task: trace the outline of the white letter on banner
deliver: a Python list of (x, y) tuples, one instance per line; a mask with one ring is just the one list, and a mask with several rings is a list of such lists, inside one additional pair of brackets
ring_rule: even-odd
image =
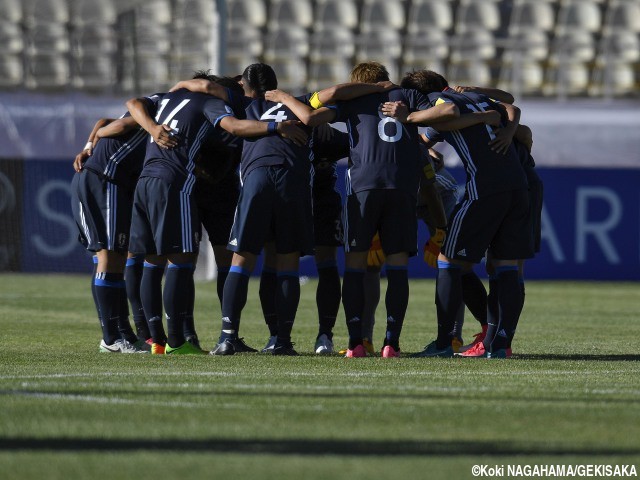
[(543, 206), (541, 216), (541, 241), (547, 241), (552, 255), (556, 262), (561, 263), (565, 261), (565, 256), (562, 250), (561, 243), (554, 229), (553, 224), (544, 204)]
[[(592, 235), (599, 245), (603, 252), (605, 257), (610, 264), (620, 264), (620, 258), (613, 243), (609, 237), (608, 232), (618, 225), (622, 217), (622, 205), (620, 200), (616, 193), (610, 189), (605, 187), (578, 187), (576, 194), (576, 262), (584, 264), (587, 260), (587, 236)], [(606, 201), (610, 207), (610, 213), (608, 217), (602, 221), (597, 223), (590, 223), (588, 220), (588, 203), (590, 199), (600, 199)]]
[(39, 189), (36, 200), (38, 210), (42, 215), (45, 218), (65, 226), (69, 232), (68, 240), (60, 246), (51, 246), (44, 241), (41, 235), (37, 234), (32, 239), (32, 243), (40, 253), (48, 256), (59, 257), (67, 255), (71, 253), (77, 245), (77, 227), (72, 217), (58, 212), (50, 208), (47, 202), (49, 195), (56, 190), (61, 190), (71, 196), (71, 187), (69, 182), (54, 180), (46, 183)]

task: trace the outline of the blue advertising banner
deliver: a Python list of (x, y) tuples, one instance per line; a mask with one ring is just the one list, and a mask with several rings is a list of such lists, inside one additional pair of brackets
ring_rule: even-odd
[[(542, 223), (542, 244), (540, 254), (528, 263), (525, 271), (528, 279), (640, 280), (640, 169), (589, 169), (539, 168), (538, 172), (544, 183), (545, 199)], [(14, 250), (22, 252), (21, 270), (29, 272), (88, 272), (91, 268), (91, 260), (77, 240), (78, 232), (70, 210), (70, 184), (73, 173), (70, 161), (42, 160), (23, 161), (22, 187), (15, 190), (22, 190), (22, 226), (21, 245)], [(435, 270), (429, 268), (422, 260), (421, 248), (429, 237), (423, 224), (419, 228), (419, 255), (410, 261), (410, 277), (435, 277)], [(304, 257), (301, 263), (301, 275), (312, 276), (317, 274), (312, 257)], [(460, 168), (451, 170), (463, 188), (464, 182), (464, 171)], [(340, 178), (344, 177), (345, 166), (340, 166)], [(484, 266), (480, 265), (477, 271), (482, 272)], [(342, 264), (342, 252), (338, 264)], [(343, 189), (343, 180), (338, 185)]]

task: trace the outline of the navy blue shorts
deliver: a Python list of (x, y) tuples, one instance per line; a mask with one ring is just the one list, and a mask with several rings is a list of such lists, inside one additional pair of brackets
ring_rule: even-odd
[(528, 189), (520, 189), (493, 194), (476, 200), (464, 200), (457, 206), (451, 219), (443, 246), (442, 253), (449, 258), (475, 263), (479, 263), (489, 249), (493, 258), (504, 260), (515, 260), (533, 257), (533, 242), (529, 227), (530, 213)]
[(351, 194), (347, 198), (345, 221), (345, 251), (362, 252), (369, 250), (374, 234), (378, 231), (380, 235), (383, 251), (387, 256), (396, 253), (407, 252), (411, 257), (417, 253), (416, 198), (401, 190), (388, 190), (379, 189), (363, 191)]
[(240, 192), (239, 179), (237, 175), (233, 174), (232, 176), (226, 176), (218, 183), (214, 185), (199, 179), (196, 182), (193, 193), (198, 209), (199, 217), (208, 235), (211, 244), (226, 246), (230, 239), (230, 234), (233, 223)]
[(195, 200), (192, 196), (160, 178), (144, 177), (139, 179), (135, 192), (131, 229), (130, 252), (137, 254), (153, 254), (164, 255), (178, 253), (197, 253), (201, 234), (201, 227)]
[(275, 240), (276, 253), (281, 254), (299, 252), (303, 255), (313, 254), (313, 225), (311, 191), (308, 179), (301, 179), (294, 170), (281, 166), (263, 166), (253, 170), (244, 178), (230, 239), (227, 248), (235, 252), (250, 252), (258, 256), (267, 240)]
[(339, 192), (331, 188), (313, 188), (313, 209), (315, 245), (322, 246), (339, 246), (343, 245), (342, 206), (342, 198)]
[(133, 191), (122, 188), (104, 179), (93, 171), (85, 169), (75, 175), (72, 181), (72, 210), (74, 218), (79, 230), (79, 240), (87, 250), (94, 252), (104, 249), (124, 254), (128, 251), (129, 243), (129, 232), (131, 223), (133, 196)]

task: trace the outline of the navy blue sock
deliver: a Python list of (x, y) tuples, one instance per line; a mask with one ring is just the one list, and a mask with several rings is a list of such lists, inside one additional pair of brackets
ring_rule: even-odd
[(260, 280), (259, 295), (261, 306), (265, 322), (269, 330), (271, 336), (276, 336), (278, 332), (278, 317), (276, 307), (277, 275), (275, 270), (267, 267), (263, 267)]
[(474, 271), (471, 271), (461, 275), (463, 302), (472, 314), (479, 322), (482, 326), (487, 324), (487, 292), (483, 283)]
[(518, 270), (517, 266), (503, 266), (496, 268), (498, 287), (499, 320), (493, 336), (489, 338), (489, 351), (493, 352), (500, 349), (506, 349), (508, 346), (509, 333), (514, 329), (520, 309), (521, 289), (518, 277)]
[(221, 306), (222, 304), (224, 287), (229, 271), (229, 267), (218, 267), (218, 271), (216, 283), (217, 295)]
[(333, 331), (340, 306), (341, 296), (341, 289), (340, 278), (335, 260), (331, 260), (316, 265), (318, 273), (318, 282), (316, 294), (316, 300), (319, 322), (318, 336), (325, 334), (331, 339), (333, 335)]
[(380, 274), (379, 270), (372, 271), (367, 269), (364, 276), (364, 284), (365, 298), (362, 316), (362, 336), (372, 342), (375, 323), (375, 313), (379, 303), (381, 294), (380, 289)]
[[(189, 303), (187, 309), (186, 314), (183, 319), (183, 334), (185, 338), (191, 336), (198, 336), (195, 329), (194, 318), (195, 294), (195, 285), (193, 279), (193, 273), (191, 282), (187, 282), (186, 289), (188, 290), (186, 293)], [(193, 270), (195, 271), (195, 267)]]
[(170, 347), (175, 348), (180, 346), (185, 343), (184, 330), (183, 331), (185, 318), (188, 314), (191, 303), (191, 297), (193, 293), (193, 263), (176, 264), (168, 263), (165, 281), (165, 285), (163, 291), (163, 300), (167, 321), (167, 342)]
[(393, 347), (396, 351), (400, 351), (399, 340), (409, 300), (409, 287), (407, 267), (403, 266), (392, 266), (386, 265), (386, 274), (388, 282), (385, 301), (387, 312), (387, 325), (386, 336), (384, 344)]
[(118, 274), (101, 272), (95, 274), (94, 283), (94, 288), (99, 310), (104, 342), (108, 345), (112, 344), (121, 337), (118, 327), (118, 323), (121, 305), (120, 295), (124, 287), (123, 274)]
[(295, 319), (300, 297), (300, 286), (299, 273), (295, 271), (277, 271), (276, 307), (278, 322), (277, 345), (287, 345), (291, 340), (291, 332)]
[(140, 255), (127, 259), (125, 271), (124, 275), (127, 295), (131, 308), (138, 338), (145, 340), (149, 339), (151, 336), (144, 312), (140, 295), (140, 287), (142, 279), (143, 269), (143, 256)]
[(362, 314), (364, 307), (364, 280), (365, 270), (347, 268), (344, 274), (342, 292), (342, 300), (345, 313), (349, 337), (349, 349), (353, 349), (358, 345), (362, 344)]
[(91, 280), (91, 291), (99, 321), (102, 324), (100, 317), (101, 316), (100, 311), (98, 299), (95, 289), (95, 280), (97, 272), (98, 264), (98, 259), (97, 255), (92, 256), (93, 264), (93, 268)]
[(126, 285), (124, 279), (124, 274), (118, 274), (122, 280), (122, 285), (119, 294), (119, 300), (120, 304), (118, 322), (118, 329), (122, 338), (131, 343), (135, 343), (138, 339), (131, 326), (129, 319), (129, 309), (126, 292)]
[(448, 262), (438, 261), (438, 271), (436, 283), (436, 299), (438, 330), (438, 335), (436, 341), (436, 348), (441, 349), (451, 346), (454, 332), (456, 319), (462, 303), (462, 295), (461, 268), (457, 265)]
[(238, 266), (232, 266), (230, 270), (225, 283), (222, 306), (222, 327), (219, 342), (229, 338), (237, 338), (240, 324), (241, 313), (246, 303), (248, 291), (249, 276), (250, 272)]
[(524, 306), (525, 300), (525, 286), (524, 277), (519, 276), (519, 282), (521, 294), (518, 311), (517, 318), (515, 324), (510, 332), (508, 332), (508, 348), (511, 348), (511, 344), (514, 336), (517, 329), (518, 323)]
[(140, 293), (145, 315), (148, 320), (148, 324), (153, 343), (165, 346), (167, 339), (163, 324), (162, 315), (162, 278), (164, 274), (164, 266), (156, 266), (150, 263), (144, 262), (143, 274), (140, 289)]
[(498, 299), (499, 297), (499, 285), (497, 272), (489, 276), (489, 291), (487, 299), (487, 331), (483, 343), (486, 351), (490, 351), (491, 340), (495, 337), (499, 323), (499, 318), (500, 316)]

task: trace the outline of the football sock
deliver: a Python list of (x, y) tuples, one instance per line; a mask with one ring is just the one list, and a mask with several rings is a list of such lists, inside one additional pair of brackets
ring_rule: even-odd
[(241, 313), (246, 303), (248, 291), (248, 285), (250, 272), (239, 266), (232, 266), (230, 270), (225, 283), (222, 306), (222, 325), (219, 343), (227, 339), (237, 338), (240, 322)]
[(387, 312), (387, 325), (386, 336), (384, 344), (393, 347), (396, 351), (400, 351), (399, 344), (399, 340), (408, 304), (409, 296), (409, 288), (407, 267), (401, 266), (393, 266), (386, 265), (386, 272), (388, 283), (385, 300)]
[(484, 342), (483, 340), (486, 351), (490, 351), (490, 345), (492, 340), (496, 334), (499, 321), (499, 306), (498, 302), (499, 290), (498, 275), (496, 273), (489, 276), (489, 290), (487, 298), (487, 329)]
[(474, 271), (471, 271), (461, 276), (463, 301), (466, 306), (474, 317), (483, 325), (487, 325), (487, 292), (483, 283)]
[(99, 321), (100, 321), (100, 313), (99, 304), (95, 289), (95, 280), (97, 272), (98, 263), (98, 259), (97, 255), (92, 256), (93, 264), (93, 270), (91, 280), (91, 291)]
[(500, 317), (496, 331), (490, 343), (490, 352), (507, 348), (509, 333), (514, 329), (519, 313), (521, 301), (521, 289), (518, 277), (518, 270), (517, 266), (504, 266), (496, 268), (498, 287), (498, 300)]
[(129, 308), (126, 293), (126, 285), (124, 279), (124, 274), (118, 274), (122, 280), (122, 286), (119, 295), (119, 300), (120, 304), (118, 320), (118, 329), (122, 338), (131, 343), (135, 343), (138, 339), (131, 326), (129, 319)]
[(325, 334), (331, 339), (333, 335), (333, 331), (340, 306), (341, 296), (341, 289), (340, 278), (335, 260), (329, 261), (317, 264), (318, 278), (318, 282), (316, 294), (316, 300), (319, 322), (319, 327), (318, 336)]
[(375, 323), (375, 313), (379, 303), (380, 297), (380, 274), (379, 270), (371, 271), (367, 270), (364, 275), (364, 293), (365, 297), (362, 318), (362, 332), (363, 338), (368, 338), (371, 343), (373, 340), (373, 334)]
[(299, 273), (295, 271), (278, 271), (277, 276), (276, 307), (278, 322), (277, 345), (287, 345), (291, 340), (291, 333), (295, 318), (300, 298), (300, 286)]
[(216, 282), (217, 295), (221, 306), (222, 305), (223, 293), (224, 289), (224, 285), (229, 272), (229, 267), (218, 267), (218, 274)]
[(140, 295), (140, 287), (142, 279), (143, 269), (143, 256), (140, 255), (127, 259), (124, 276), (125, 280), (127, 297), (130, 304), (137, 335), (141, 340), (148, 340), (151, 336), (144, 312)]
[(525, 284), (524, 277), (519, 276), (519, 282), (521, 295), (518, 312), (515, 324), (510, 332), (508, 332), (509, 336), (508, 337), (508, 347), (511, 348), (511, 343), (515, 334), (522, 311), (524, 306), (525, 300)]
[(163, 300), (167, 321), (167, 342), (170, 347), (175, 348), (180, 346), (185, 343), (184, 330), (184, 321), (192, 304), (192, 297), (194, 288), (193, 281), (193, 275), (194, 271), (192, 263), (177, 264), (169, 263), (167, 269), (165, 280), (165, 285), (163, 291)]
[(104, 342), (108, 345), (112, 344), (121, 337), (118, 327), (118, 323), (121, 305), (120, 295), (124, 287), (123, 274), (100, 272), (95, 274), (94, 283), (94, 288), (99, 310)]
[(361, 318), (364, 305), (364, 279), (365, 271), (360, 269), (350, 269), (345, 269), (342, 291), (342, 300), (345, 313), (349, 337), (349, 349), (353, 349), (356, 346), (362, 344), (362, 322)]
[[(195, 291), (195, 285), (193, 281), (187, 283), (186, 288), (185, 294), (187, 295), (189, 302), (186, 314), (183, 320), (183, 334), (185, 338), (191, 336), (197, 336), (195, 328), (194, 319)], [(193, 270), (195, 271), (195, 267)]]
[(164, 274), (164, 266), (158, 266), (144, 262), (143, 274), (140, 286), (140, 295), (146, 317), (153, 342), (164, 346), (166, 343), (166, 335), (163, 324), (162, 317), (162, 278)]
[(269, 330), (271, 336), (276, 336), (278, 331), (278, 317), (276, 308), (277, 275), (275, 270), (267, 267), (263, 267), (261, 274), (259, 290), (259, 296), (262, 310), (265, 322)]
[(438, 335), (436, 341), (436, 347), (439, 349), (450, 347), (455, 327), (455, 322), (462, 303), (462, 295), (461, 268), (457, 265), (447, 262), (438, 260), (438, 270), (436, 284), (436, 300), (438, 331)]

